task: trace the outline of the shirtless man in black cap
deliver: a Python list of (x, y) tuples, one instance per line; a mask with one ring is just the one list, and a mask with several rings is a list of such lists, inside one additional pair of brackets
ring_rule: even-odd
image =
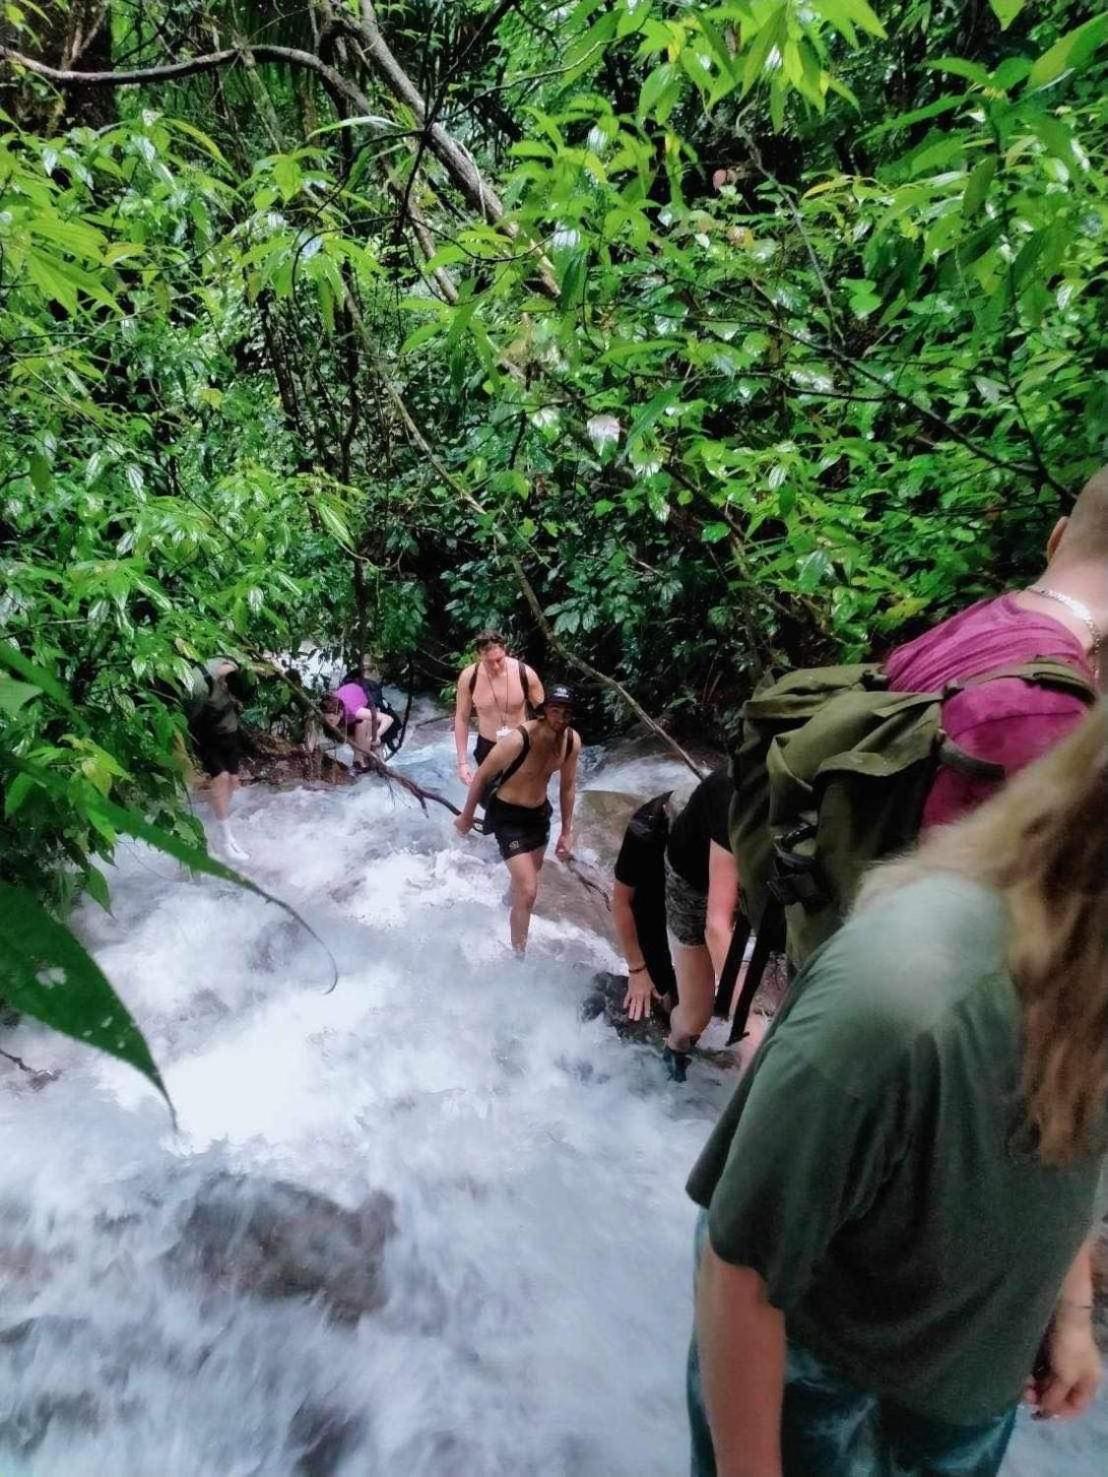
[(470, 784), (465, 805), (454, 826), (464, 836), (474, 825), (476, 809), (488, 787), (496, 785), (485, 804), (485, 832), (494, 835), (511, 877), (510, 933), (512, 949), (521, 957), (525, 951), (529, 926), (550, 831), (552, 809), (547, 793), (550, 777), (559, 772), (561, 828), (555, 854), (563, 862), (571, 857), (572, 820), (580, 739), (570, 725), (574, 699), (570, 687), (556, 683), (547, 691), (542, 716), (521, 725), (497, 743), (481, 763)]

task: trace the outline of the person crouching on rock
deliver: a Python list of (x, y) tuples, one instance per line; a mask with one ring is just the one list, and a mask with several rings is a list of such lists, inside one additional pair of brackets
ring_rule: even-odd
[(552, 808), (546, 792), (552, 774), (559, 773), (561, 828), (555, 855), (564, 862), (571, 857), (572, 823), (580, 739), (570, 725), (575, 701), (571, 688), (558, 683), (548, 690), (541, 717), (524, 723), (493, 746), (471, 780), (463, 810), (454, 825), (463, 837), (473, 828), (477, 806), (490, 789), (485, 805), (485, 833), (494, 835), (511, 877), (510, 939), (513, 950), (521, 957), (525, 951), (530, 921), (550, 833)]
[(368, 664), (364, 662), (361, 668), (348, 672), (333, 696), (342, 704), (347, 735), (353, 747), (355, 756), (353, 768), (354, 773), (365, 773), (369, 771), (368, 755), (379, 756), (381, 741), (392, 725), (394, 719), (379, 710), (380, 684), (374, 682), (369, 674)]
[(674, 942), (673, 954), (676, 971), (678, 1002), (670, 1017), (670, 1033), (662, 1056), (673, 1080), (684, 1082), (691, 1049), (711, 1020), (717, 982), (729, 947), (739, 895), (739, 877), (729, 838), (728, 822), (732, 783), (728, 768), (721, 768), (704, 779), (693, 791), (684, 808), (671, 821), (665, 859), (665, 908), (668, 927)]
[(626, 828), (615, 866), (611, 905), (612, 919), (627, 964), (628, 982), (623, 1008), (632, 1022), (649, 1019), (655, 1002), (667, 1016), (677, 1000), (677, 984), (666, 927), (665, 888), (665, 853), (673, 811), (671, 791), (649, 800), (634, 812)]

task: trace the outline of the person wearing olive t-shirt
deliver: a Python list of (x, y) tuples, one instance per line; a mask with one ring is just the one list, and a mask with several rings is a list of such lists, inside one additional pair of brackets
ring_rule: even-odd
[(728, 818), (732, 787), (729, 771), (723, 767), (702, 780), (671, 824), (666, 853), (665, 896), (667, 923), (674, 942), (673, 954), (677, 980), (678, 1004), (672, 1012), (664, 1059), (674, 1080), (684, 1082), (691, 1048), (711, 1019), (717, 980), (722, 969), (731, 937), (738, 898), (739, 878), (729, 841)]
[(1044, 1417), (1076, 1415), (1092, 1401), (1101, 1371), (1091, 1324), (1093, 1238), (1108, 1126), (1108, 705), (1102, 702), (1076, 732), (967, 819), (932, 831), (916, 853), (874, 871), (850, 920), (806, 965), (692, 1172), (688, 1193), (700, 1206), (695, 1336), (688, 1370), (694, 1477), (934, 1477), (995, 1477), (1023, 1394)]

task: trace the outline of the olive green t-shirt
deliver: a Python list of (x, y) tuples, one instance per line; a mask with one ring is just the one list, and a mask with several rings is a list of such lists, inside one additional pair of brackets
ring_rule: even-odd
[(1046, 1168), (1036, 1159), (1021, 1108), (1018, 1001), (1005, 965), (1006, 915), (998, 894), (950, 875), (913, 883), (862, 910), (806, 966), (691, 1174), (688, 1193), (709, 1211), (710, 1243), (722, 1260), (755, 1269), (766, 1282), (770, 1301), (785, 1312), (788, 1337), (829, 1362), (858, 1386), (940, 1421), (969, 1424), (999, 1414), (1019, 1398), (1066, 1271), (1093, 1225), (1100, 1157), (1091, 1155), (1066, 1168)]

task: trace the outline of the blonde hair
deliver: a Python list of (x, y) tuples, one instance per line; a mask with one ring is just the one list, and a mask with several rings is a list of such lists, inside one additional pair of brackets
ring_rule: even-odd
[(1022, 1084), (1028, 1117), (1037, 1136), (1039, 1157), (1044, 1163), (1061, 1165), (1092, 1149), (1108, 1095), (1108, 702), (1102, 700), (1073, 735), (1011, 780), (1000, 793), (963, 821), (933, 830), (913, 853), (876, 868), (862, 887), (857, 904), (862, 908), (894, 889), (934, 873), (953, 873), (994, 887), (1005, 900), (1009, 919), (1008, 965), (1021, 1003), (1023, 1036)]

